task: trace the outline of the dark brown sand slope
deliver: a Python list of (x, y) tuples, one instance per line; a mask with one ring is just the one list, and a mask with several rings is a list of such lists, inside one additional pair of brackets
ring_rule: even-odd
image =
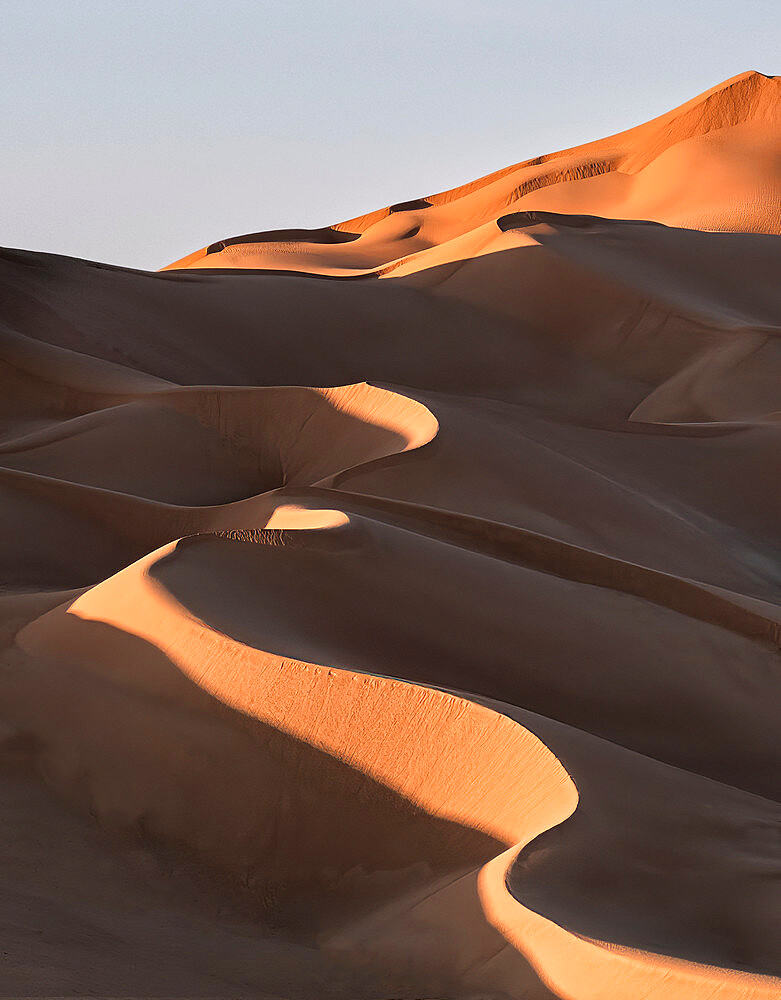
[(221, 239), (161, 272), (142, 272), (18, 250), (0, 251), (0, 567), (0, 804), (2, 960), (0, 996), (531, 998), (535, 1000), (767, 1000), (781, 996), (781, 134), (781, 80), (748, 72), (642, 127), (323, 230), (295, 230)]

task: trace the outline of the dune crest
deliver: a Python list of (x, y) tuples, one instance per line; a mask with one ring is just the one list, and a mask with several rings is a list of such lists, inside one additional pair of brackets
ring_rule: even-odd
[(217, 240), (157, 273), (17, 250), (0, 250), (0, 498), (4, 587), (0, 597), (0, 774), (8, 995), (244, 996), (576, 1000), (770, 1000), (781, 995), (781, 842), (779, 436), (781, 432), (781, 78), (746, 72), (634, 130), (518, 164), (447, 192), (406, 201), (320, 230), (294, 228)]
[(167, 266), (171, 268), (271, 268), (329, 274), (365, 274), (413, 254), (425, 268), (433, 247), (441, 252), (443, 245), (457, 240), (463, 251), (465, 237), (509, 212), (527, 210), (653, 220), (682, 228), (781, 233), (777, 209), (781, 194), (781, 78), (750, 72), (737, 76), (648, 123), (604, 139), (516, 164), (454, 189), (364, 215), (311, 234), (301, 231), (258, 234), (224, 239)]

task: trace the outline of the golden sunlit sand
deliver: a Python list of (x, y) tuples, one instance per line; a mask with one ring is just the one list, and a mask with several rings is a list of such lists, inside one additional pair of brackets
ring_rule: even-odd
[(781, 79), (746, 72), (651, 122), (607, 139), (519, 164), (466, 185), (317, 230), (292, 230), (221, 239), (154, 274), (22, 250), (0, 250), (0, 443), (2, 707), (0, 794), (5, 968), (0, 996), (485, 997), (542, 1000), (768, 1000), (781, 996), (780, 477), (781, 407)]

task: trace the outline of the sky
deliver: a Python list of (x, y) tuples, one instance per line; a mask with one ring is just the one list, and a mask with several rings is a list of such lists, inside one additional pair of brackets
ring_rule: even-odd
[(781, 74), (781, 4), (776, 0), (523, 1), (401, 0), (379, 3), (368, 0), (287, 0), (0, 0), (0, 191), (0, 245), (71, 255), (152, 270), (220, 238), (267, 229), (327, 225), (393, 203), (441, 191), (518, 161), (608, 135), (640, 123), (747, 69)]

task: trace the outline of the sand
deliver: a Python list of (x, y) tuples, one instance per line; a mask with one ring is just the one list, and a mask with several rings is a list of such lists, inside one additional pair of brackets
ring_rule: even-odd
[(220, 240), (155, 273), (18, 250), (0, 250), (0, 564), (0, 771), (3, 956), (0, 996), (528, 998), (532, 1000), (763, 1000), (781, 996), (781, 600), (781, 421), (781, 79), (746, 72), (650, 123), (597, 142), (516, 165), (466, 185), (314, 231), (295, 229)]

